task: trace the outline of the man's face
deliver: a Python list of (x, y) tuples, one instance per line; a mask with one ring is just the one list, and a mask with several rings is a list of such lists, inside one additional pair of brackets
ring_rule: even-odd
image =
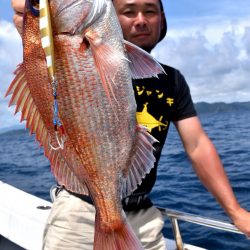
[(117, 13), (123, 32), (124, 38), (129, 41), (149, 52), (154, 48), (158, 41), (160, 36), (163, 25), (163, 17), (160, 8), (159, 0), (112, 0)]

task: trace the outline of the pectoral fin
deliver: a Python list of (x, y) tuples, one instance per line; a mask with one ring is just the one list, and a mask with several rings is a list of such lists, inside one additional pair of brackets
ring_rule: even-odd
[(102, 42), (101, 38), (96, 33), (90, 32), (86, 32), (85, 36), (89, 43), (92, 51), (96, 67), (102, 82), (103, 86), (104, 89), (109, 100), (112, 106), (112, 99), (116, 99), (113, 89), (113, 88), (116, 84), (114, 81), (115, 77), (118, 73), (118, 71), (122, 65), (123, 60), (128, 60), (125, 56), (123, 52), (124, 51), (120, 51), (117, 49), (112, 47), (110, 44)]
[(137, 46), (129, 42), (124, 40), (124, 42), (127, 53), (128, 58), (130, 62), (130, 68), (131, 70), (132, 78), (137, 79), (143, 78), (158, 77), (158, 74), (164, 73), (166, 74), (164, 70), (160, 64), (148, 53)]

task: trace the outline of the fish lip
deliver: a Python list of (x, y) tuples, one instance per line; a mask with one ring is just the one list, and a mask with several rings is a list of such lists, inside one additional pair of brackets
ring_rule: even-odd
[(72, 6), (76, 5), (80, 2), (83, 2), (80, 0), (76, 0), (74, 1), (70, 3), (69, 3), (62, 8), (61, 7), (60, 11), (59, 11), (55, 14), (59, 15), (66, 9)]

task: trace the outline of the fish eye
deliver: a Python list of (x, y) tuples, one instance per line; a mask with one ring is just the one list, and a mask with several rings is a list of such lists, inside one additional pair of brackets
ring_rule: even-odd
[(37, 0), (28, 0), (28, 8), (33, 15), (35, 16), (39, 16), (39, 2), (41, 1)]

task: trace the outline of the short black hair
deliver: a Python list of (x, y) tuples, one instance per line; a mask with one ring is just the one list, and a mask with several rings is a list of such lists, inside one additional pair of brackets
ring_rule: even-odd
[(161, 0), (159, 0), (160, 8), (163, 14), (163, 20), (164, 18), (163, 23), (163, 25), (159, 40), (157, 41), (159, 42), (166, 36), (167, 30), (167, 23), (166, 16), (164, 10), (163, 5)]

